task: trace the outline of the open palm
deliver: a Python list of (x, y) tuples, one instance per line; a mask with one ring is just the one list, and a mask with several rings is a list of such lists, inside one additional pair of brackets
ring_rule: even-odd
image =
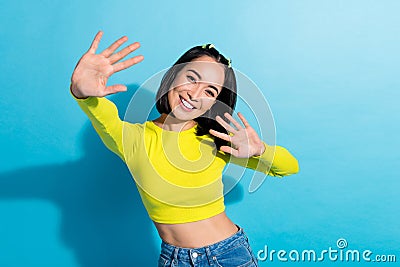
[(244, 127), (239, 123), (228, 113), (224, 114), (227, 119), (232, 122), (236, 129), (229, 124), (219, 116), (216, 117), (217, 122), (221, 124), (230, 134), (230, 135), (216, 131), (211, 129), (210, 132), (213, 135), (231, 143), (231, 146), (221, 146), (220, 150), (227, 153), (231, 154), (236, 157), (242, 158), (246, 158), (263, 154), (266, 148), (256, 132), (249, 124), (242, 114), (239, 111), (238, 115), (242, 122)]
[(107, 86), (108, 78), (115, 73), (138, 63), (143, 60), (143, 56), (136, 56), (121, 62), (118, 62), (123, 58), (140, 47), (138, 42), (133, 43), (116, 53), (114, 53), (121, 45), (127, 41), (127, 37), (123, 36), (102, 52), (99, 54), (95, 54), (102, 36), (103, 32), (99, 31), (96, 35), (88, 51), (80, 59), (75, 68), (71, 78), (71, 90), (75, 96), (82, 98), (90, 96), (96, 96), (100, 97), (127, 90), (126, 86), (121, 84)]

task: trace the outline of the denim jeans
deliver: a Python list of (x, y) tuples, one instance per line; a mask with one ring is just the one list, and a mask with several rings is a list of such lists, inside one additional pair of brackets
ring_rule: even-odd
[(238, 231), (230, 237), (216, 243), (206, 246), (198, 248), (187, 248), (175, 246), (162, 241), (161, 246), (161, 252), (158, 261), (158, 266), (161, 267), (187, 267), (185, 266), (196, 267), (210, 266), (219, 267), (221, 266), (226, 267), (237, 267), (258, 266), (258, 261), (251, 248), (246, 234), (241, 226), (235, 225), (238, 227)]

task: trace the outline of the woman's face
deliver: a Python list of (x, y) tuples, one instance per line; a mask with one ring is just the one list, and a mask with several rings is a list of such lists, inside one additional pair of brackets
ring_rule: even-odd
[(186, 63), (182, 70), (178, 73), (168, 93), (168, 101), (172, 111), (171, 115), (180, 120), (192, 120), (200, 116), (210, 109), (215, 102), (217, 97), (221, 91), (223, 86), (225, 73), (224, 66), (221, 64), (216, 62), (213, 58), (206, 56), (202, 56), (188, 63)]

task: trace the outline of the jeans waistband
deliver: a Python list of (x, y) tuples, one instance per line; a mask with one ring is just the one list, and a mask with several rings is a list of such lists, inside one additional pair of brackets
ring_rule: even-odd
[(233, 247), (235, 247), (243, 242), (248, 242), (248, 239), (242, 227), (236, 224), (238, 230), (236, 233), (229, 237), (216, 243), (202, 247), (196, 248), (188, 248), (176, 246), (169, 244), (162, 240), (161, 247), (161, 253), (165, 255), (170, 258), (180, 259), (184, 260), (188, 260), (195, 255), (198, 261), (205, 257), (217, 256), (219, 254)]

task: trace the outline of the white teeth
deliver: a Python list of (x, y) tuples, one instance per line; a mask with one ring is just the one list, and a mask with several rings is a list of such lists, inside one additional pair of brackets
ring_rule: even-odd
[(193, 109), (195, 107), (193, 106), (182, 98), (181, 99), (181, 100), (184, 106), (190, 109)]

